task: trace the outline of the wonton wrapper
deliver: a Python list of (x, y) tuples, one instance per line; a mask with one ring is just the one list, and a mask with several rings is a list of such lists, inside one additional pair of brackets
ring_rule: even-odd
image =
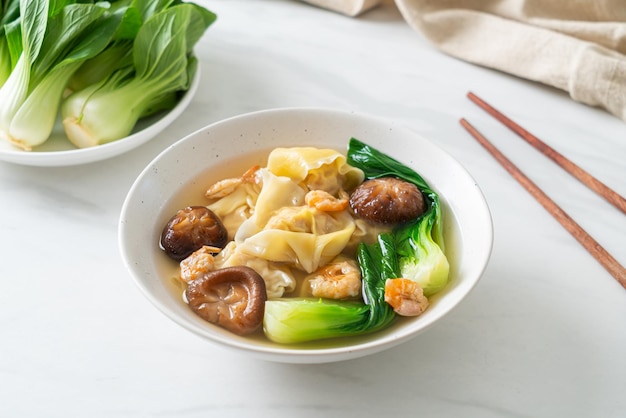
[(282, 209), (269, 219), (267, 225), (261, 230), (247, 238), (239, 244), (241, 251), (251, 255), (271, 261), (287, 263), (297, 268), (310, 273), (327, 263), (343, 251), (350, 239), (355, 229), (354, 219), (347, 211), (328, 213), (306, 206)]
[(334, 195), (341, 189), (346, 190), (351, 190), (360, 184), (364, 178), (362, 170), (348, 165), (345, 155), (331, 149), (321, 149), (310, 147), (295, 147), (293, 148), (277, 148), (271, 152), (268, 161), (267, 168), (275, 175), (288, 177), (297, 183), (305, 183), (309, 190), (323, 190)]
[(292, 292), (296, 286), (296, 279), (290, 268), (286, 265), (273, 262), (247, 254), (241, 251), (235, 242), (230, 242), (215, 259), (216, 267), (221, 268), (233, 266), (246, 266), (251, 268), (261, 275), (265, 281), (267, 296), (269, 299), (282, 297), (284, 293)]
[(206, 206), (219, 217), (228, 233), (229, 240), (233, 240), (236, 232), (244, 221), (251, 217), (262, 186), (252, 183), (242, 183), (235, 188), (233, 192)]

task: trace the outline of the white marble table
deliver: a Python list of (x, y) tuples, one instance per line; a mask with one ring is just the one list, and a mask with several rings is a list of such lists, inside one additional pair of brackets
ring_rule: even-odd
[[(473, 105), (464, 95), (471, 89), (619, 192), (626, 195), (626, 123), (602, 111), (573, 102), (565, 93), (443, 56), (406, 24), (392, 4), (353, 19), (292, 0), (216, 0), (203, 2), (220, 16), (196, 49), (204, 67), (200, 90), (186, 113), (154, 140), (123, 156), (88, 165), (63, 168), (40, 168), (0, 163), (0, 415), (4, 417), (393, 417), (626, 417), (626, 291), (462, 129), (457, 120), (463, 116), (472, 122), (622, 263), (626, 264), (626, 217), (576, 181)], [(439, 144), (467, 167), (483, 190), (493, 212), (495, 243), (492, 259), (482, 280), (466, 301), (434, 327), (409, 342), (389, 351), (352, 361), (313, 366), (270, 363), (223, 350), (183, 330), (159, 313), (138, 291), (122, 263), (117, 246), (117, 222), (123, 199), (136, 176), (162, 149), (188, 133), (223, 118), (255, 110), (296, 105), (350, 110), (392, 119)]]

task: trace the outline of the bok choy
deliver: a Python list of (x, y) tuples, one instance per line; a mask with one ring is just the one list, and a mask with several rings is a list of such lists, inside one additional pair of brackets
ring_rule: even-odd
[(360, 243), (357, 249), (357, 258), (362, 276), (364, 303), (360, 302), (340, 301), (308, 298), (269, 300), (265, 303), (264, 328), (265, 334), (270, 340), (281, 343), (296, 343), (338, 337), (361, 335), (381, 330), (391, 324), (396, 318), (394, 311), (384, 300), (385, 279), (398, 277), (399, 272), (396, 260), (394, 238), (389, 234), (380, 234), (377, 243), (370, 245)]
[(133, 66), (119, 69), (101, 82), (91, 85), (70, 95), (62, 104), (62, 118), (67, 137), (78, 147), (89, 147), (113, 141), (128, 135), (132, 130), (139, 118), (163, 108), (170, 108), (176, 101), (175, 93), (188, 89), (196, 67), (196, 59), (191, 54), (191, 49), (206, 29), (215, 19), (215, 15), (204, 9), (189, 2), (175, 5), (152, 15), (141, 27), (133, 43)]
[[(30, 150), (46, 141), (52, 133), (64, 96), (72, 92), (82, 96), (74, 96), (67, 108), (75, 111), (74, 120), (78, 125), (70, 124), (69, 131), (83, 133), (84, 125), (88, 131), (88, 139), (80, 135), (75, 142), (82, 146), (93, 145), (121, 138), (129, 134), (138, 118), (176, 105), (180, 93), (188, 88), (190, 76), (194, 74), (196, 62), (191, 50), (204, 31), (215, 19), (215, 15), (202, 7), (176, 0), (125, 0), (109, 1), (69, 0), (4, 0), (0, 5), (0, 129), (0, 137), (25, 150)], [(95, 124), (95, 133), (91, 132), (94, 118), (86, 99), (100, 96), (103, 92), (125, 87), (135, 78), (142, 78), (141, 95), (144, 99), (141, 111), (134, 101), (111, 100), (110, 104), (117, 112), (110, 116), (110, 110), (103, 115), (106, 119)], [(120, 127), (112, 136), (108, 124)], [(95, 99), (100, 105), (96, 112), (107, 104)], [(144, 90), (152, 92), (147, 99)], [(161, 13), (165, 14), (153, 21)]]
[(43, 42), (43, 35), (47, 25), (48, 7), (48, 1), (34, 1), (30, 3), (25, 0), (20, 0), (20, 7), (22, 11), (20, 26), (21, 39), (8, 37), (9, 51), (11, 47), (11, 39), (16, 39), (15, 51), (21, 48), (18, 59), (9, 76), (0, 89), (0, 136), (11, 141), (10, 127), (12, 120), (28, 96), (30, 85), (31, 67), (38, 56)]
[(418, 173), (396, 160), (368, 145), (352, 137), (349, 144), (348, 153), (348, 163), (363, 170), (366, 179), (393, 176), (412, 183), (418, 187), (428, 203), (426, 212), (413, 221), (397, 226), (394, 231), (399, 261), (401, 277), (407, 278), (418, 282), (424, 291), (424, 295), (429, 296), (439, 292), (447, 285), (449, 273), (449, 263), (444, 252), (445, 248), (442, 230), (442, 219), (440, 199), (438, 195)]
[(105, 49), (119, 28), (122, 18), (121, 13), (107, 13), (108, 3), (82, 4), (68, 4), (59, 9), (50, 9), (48, 0), (20, 0), (20, 24), (22, 51), (13, 70), (0, 90), (0, 131), (4, 137), (16, 145), (27, 150), (44, 142), (51, 134), (65, 87), (72, 74), (78, 69), (82, 62), (96, 55)]

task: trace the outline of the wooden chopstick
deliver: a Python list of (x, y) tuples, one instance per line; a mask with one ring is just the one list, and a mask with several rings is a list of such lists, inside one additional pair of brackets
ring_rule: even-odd
[(548, 196), (476, 129), (466, 120), (462, 118), (460, 123), (508, 172), (581, 244), (626, 290), (626, 269), (612, 256)]
[(530, 144), (588, 187), (597, 193), (618, 209), (626, 214), (626, 199), (615, 191), (610, 188), (583, 169), (571, 161), (554, 149), (510, 119), (470, 91), (467, 96), (470, 100), (476, 104)]

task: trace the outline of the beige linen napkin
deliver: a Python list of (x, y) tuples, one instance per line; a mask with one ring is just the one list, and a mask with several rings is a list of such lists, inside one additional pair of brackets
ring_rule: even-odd
[[(572, 99), (593, 106), (602, 107), (626, 122), (626, 0), (394, 0), (406, 21), (443, 52), (475, 64), (499, 70), (520, 77), (549, 85), (568, 92)], [(334, 3), (354, 4), (354, 0), (335, 0)], [(306, 0), (312, 3), (331, 0)]]

